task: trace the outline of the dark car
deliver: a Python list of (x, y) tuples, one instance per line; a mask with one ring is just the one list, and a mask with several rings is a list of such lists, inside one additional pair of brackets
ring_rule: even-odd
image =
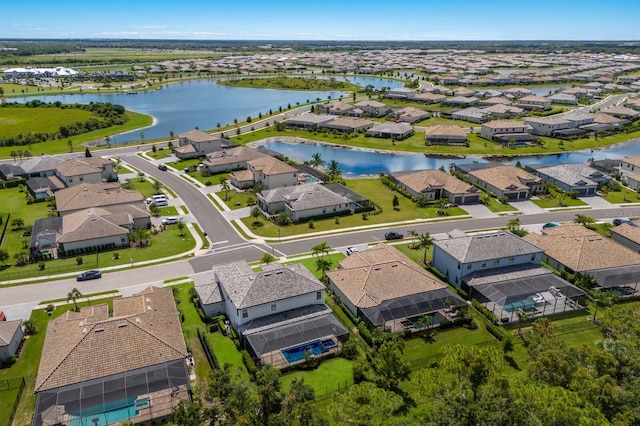
[(403, 239), (403, 234), (396, 232), (391, 231), (386, 233), (385, 234), (385, 240), (390, 240)]
[(167, 168), (166, 164), (159, 164), (158, 167), (159, 170), (163, 171), (167, 171), (168, 170), (168, 166)]
[(82, 273), (77, 276), (77, 281), (83, 281), (102, 278), (101, 277), (101, 271), (97, 270), (90, 270)]
[(624, 224), (625, 224), (636, 227), (636, 224), (629, 220), (618, 218), (617, 218), (613, 220), (613, 224), (614, 226), (618, 226)]

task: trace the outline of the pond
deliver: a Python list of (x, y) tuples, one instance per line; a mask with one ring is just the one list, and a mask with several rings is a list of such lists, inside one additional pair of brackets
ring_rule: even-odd
[[(442, 167), (448, 170), (450, 163), (467, 164), (475, 162), (484, 163), (490, 161), (480, 157), (452, 158), (428, 157), (424, 154), (407, 154), (366, 150), (357, 148), (342, 147), (318, 143), (296, 143), (280, 141), (255, 142), (253, 146), (264, 146), (297, 161), (303, 162), (311, 160), (314, 153), (319, 153), (322, 159), (328, 164), (332, 159), (339, 163), (344, 177), (349, 178), (377, 175), (382, 172), (387, 173), (406, 170), (434, 169)], [(527, 156), (505, 159), (504, 164), (515, 164), (518, 160), (523, 165), (540, 163), (547, 164), (574, 163), (587, 163), (588, 158), (601, 159), (617, 159), (632, 156), (640, 156), (640, 138), (629, 142), (591, 151), (587, 150), (542, 156)]]

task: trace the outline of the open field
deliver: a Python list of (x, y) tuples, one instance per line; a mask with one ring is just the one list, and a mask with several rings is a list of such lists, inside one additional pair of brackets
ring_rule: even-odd
[(358, 91), (360, 87), (350, 83), (333, 79), (292, 77), (284, 76), (276, 76), (278, 77), (260, 78), (249, 78), (231, 79), (221, 80), (218, 84), (226, 86), (267, 89), (290, 90), (329, 91), (335, 90), (338, 91)]
[(83, 122), (92, 117), (98, 118), (98, 116), (88, 111), (72, 108), (64, 109), (55, 107), (45, 108), (5, 107), (1, 108), (0, 127), (0, 137), (6, 137), (15, 136), (19, 134), (38, 133), (57, 133), (62, 125), (71, 125), (77, 122)]

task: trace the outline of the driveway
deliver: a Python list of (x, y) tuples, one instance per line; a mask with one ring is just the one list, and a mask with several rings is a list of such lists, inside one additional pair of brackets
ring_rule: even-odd
[(540, 207), (530, 200), (518, 200), (516, 201), (509, 201), (509, 204), (519, 210), (523, 214), (534, 214), (543, 213), (547, 211)]
[(485, 205), (481, 204), (471, 204), (467, 205), (460, 206), (467, 212), (475, 219), (493, 217), (499, 216), (497, 214), (488, 209)]
[(593, 209), (609, 209), (616, 206), (616, 205), (609, 202), (603, 198), (599, 196), (591, 196), (589, 197), (579, 197), (579, 199), (589, 205)]

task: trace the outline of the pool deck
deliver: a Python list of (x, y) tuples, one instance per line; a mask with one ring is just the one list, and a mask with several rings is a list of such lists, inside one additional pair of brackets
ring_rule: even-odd
[[(280, 369), (304, 363), (304, 359), (290, 363), (284, 356), (281, 349), (270, 352), (261, 355), (260, 360), (264, 365), (269, 364), (276, 368)], [(336, 345), (330, 348), (325, 352), (320, 355), (316, 355), (317, 358), (321, 358), (331, 354), (340, 352), (342, 344), (335, 335), (327, 335), (315, 340), (325, 341), (326, 340), (331, 340), (337, 343)]]

